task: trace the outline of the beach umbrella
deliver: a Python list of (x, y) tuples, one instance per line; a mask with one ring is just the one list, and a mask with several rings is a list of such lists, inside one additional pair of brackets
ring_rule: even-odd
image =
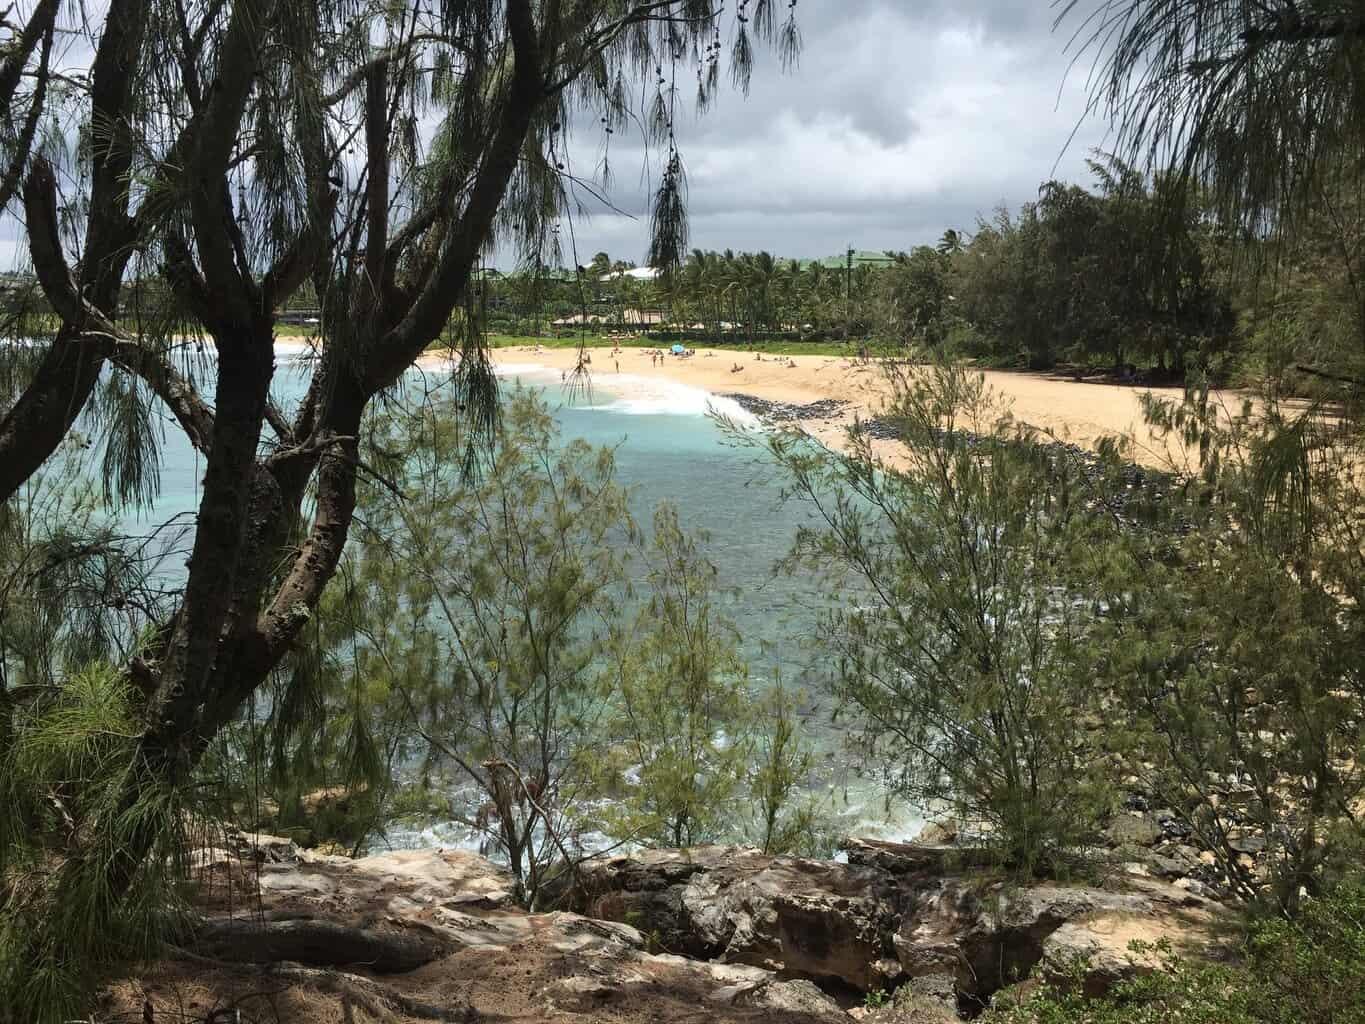
[(684, 350), (684, 345), (675, 343), (672, 346), (671, 350), (673, 354), (678, 355), (683, 354)]

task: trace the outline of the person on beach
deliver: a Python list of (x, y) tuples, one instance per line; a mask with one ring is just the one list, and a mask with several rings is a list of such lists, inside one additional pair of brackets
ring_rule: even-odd
[(618, 375), (620, 371), (619, 364), (619, 359), (615, 360), (614, 359), (615, 371)]

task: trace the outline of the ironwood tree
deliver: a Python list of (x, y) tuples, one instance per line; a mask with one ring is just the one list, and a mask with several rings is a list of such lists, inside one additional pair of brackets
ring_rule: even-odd
[[(0, 97), (12, 115), (0, 137), (1, 197), (20, 218), (37, 287), (7, 330), (28, 344), (4, 346), (5, 386), (0, 406), (0, 501), (57, 458), (73, 426), (112, 386), (131, 396), (107, 431), (117, 439), (104, 467), (114, 505), (146, 500), (154, 492), (157, 432), (147, 428), (151, 398), (163, 404), (203, 460), (196, 526), (182, 587), (145, 628), (144, 641), (120, 670), (137, 695), (135, 750), (90, 831), (124, 822), (117, 852), (94, 867), (72, 842), (62, 873), (99, 873), (99, 915), (112, 916), (156, 838), (155, 817), (128, 813), (150, 794), (185, 781), (205, 750), (296, 642), (339, 564), (354, 515), (357, 477), (368, 465), (363, 421), (425, 349), (460, 324), (480, 258), (494, 245), (542, 259), (555, 244), (555, 223), (581, 196), (569, 142), (573, 125), (642, 126), (654, 169), (651, 263), (674, 264), (686, 245), (685, 172), (675, 130), (696, 81), (697, 104), (713, 100), (724, 68), (735, 87), (747, 89), (757, 41), (771, 42), (788, 65), (800, 47), (793, 2), (780, 14), (772, 0), (746, 0), (728, 11), (712, 0), (424, 0), (382, 4), (359, 0), (290, 5), (267, 0), (114, 0), (101, 12), (55, 0), (10, 10), (0, 62)], [(305, 397), (293, 409), (271, 399), (276, 313), (298, 290), (311, 287), (321, 310), (320, 336)], [(496, 388), (476, 333), (464, 335), (456, 383), (472, 420), (486, 431), (494, 425)]]

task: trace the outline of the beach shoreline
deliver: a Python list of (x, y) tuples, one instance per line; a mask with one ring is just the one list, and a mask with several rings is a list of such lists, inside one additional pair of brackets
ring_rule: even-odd
[[(786, 419), (785, 425), (798, 427), (830, 447), (841, 448), (847, 444), (847, 429), (857, 418), (865, 420), (882, 414), (891, 389), (879, 363), (834, 356), (781, 355), (700, 348), (685, 359), (660, 350), (597, 347), (588, 349), (590, 380), (611, 388), (618, 378), (623, 389), (648, 376), (695, 388), (716, 396), (740, 395), (816, 414)], [(1133, 439), (1132, 459), (1144, 467), (1166, 469), (1187, 464), (1187, 454), (1179, 443), (1158, 438), (1145, 423), (1142, 410), (1143, 394), (1178, 400), (1184, 395), (1180, 388), (1152, 388), (1069, 380), (1023, 371), (984, 370), (985, 382), (1015, 419), (1056, 440), (1094, 451), (1105, 438), (1128, 435)], [(553, 374), (565, 374), (578, 367), (579, 349), (526, 345), (491, 350), (494, 366), (538, 366)], [(895, 465), (904, 454), (897, 441), (873, 440), (874, 453)], [(450, 369), (450, 356), (445, 353), (428, 353), (417, 364), (428, 370)]]
[[(599, 347), (587, 348), (589, 381), (628, 394), (650, 378), (699, 390), (718, 397), (738, 395), (816, 415), (783, 417), (784, 425), (800, 428), (831, 448), (847, 447), (847, 430), (856, 418), (865, 420), (882, 415), (891, 392), (889, 381), (878, 361), (826, 355), (782, 355), (700, 347), (685, 359), (671, 354), (667, 345), (656, 349)], [(1095, 451), (1105, 438), (1131, 437), (1130, 458), (1141, 467), (1165, 470), (1190, 466), (1191, 455), (1178, 440), (1158, 437), (1146, 424), (1143, 414), (1144, 395), (1179, 401), (1184, 396), (1181, 388), (1132, 386), (1105, 381), (1078, 381), (1027, 371), (981, 370), (987, 385), (1014, 419), (1035, 429), (1045, 438)], [(578, 368), (578, 347), (547, 347), (532, 344), (491, 349), (490, 355), (496, 369), (513, 374), (521, 370), (554, 379)], [(430, 351), (418, 359), (416, 367), (432, 372), (450, 371), (452, 355), (447, 351)], [(904, 450), (896, 441), (872, 440), (873, 452), (893, 465), (903, 462)], [(1241, 405), (1241, 393), (1229, 392), (1213, 396), (1233, 408)], [(276, 341), (288, 349), (309, 344), (306, 338), (280, 337)]]

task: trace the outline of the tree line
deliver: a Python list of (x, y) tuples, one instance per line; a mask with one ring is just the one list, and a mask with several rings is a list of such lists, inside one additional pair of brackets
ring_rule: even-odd
[[(496, 333), (542, 335), (552, 319), (586, 313), (606, 325), (627, 326), (625, 309), (659, 312), (668, 323), (659, 330), (690, 328), (701, 339), (730, 345), (776, 335), (795, 340), (848, 340), (860, 349), (972, 359), (984, 365), (1051, 369), (1057, 366), (1177, 383), (1192, 371), (1226, 383), (1255, 385), (1271, 377), (1290, 390), (1311, 392), (1334, 375), (1358, 380), (1361, 372), (1360, 205), (1349, 193), (1301, 214), (1292, 235), (1277, 229), (1253, 234), (1220, 213), (1211, 190), (1168, 171), (1148, 173), (1112, 153), (1090, 159), (1091, 187), (1051, 180), (1041, 187), (1036, 201), (980, 219), (972, 232), (948, 228), (936, 244), (885, 253), (882, 262), (834, 266), (835, 260), (798, 260), (761, 252), (691, 250), (679, 267), (650, 281), (622, 275), (628, 265), (601, 252), (581, 273), (520, 270), (487, 282), (489, 329)], [(1348, 173), (1343, 167), (1326, 173), (1338, 181)]]

